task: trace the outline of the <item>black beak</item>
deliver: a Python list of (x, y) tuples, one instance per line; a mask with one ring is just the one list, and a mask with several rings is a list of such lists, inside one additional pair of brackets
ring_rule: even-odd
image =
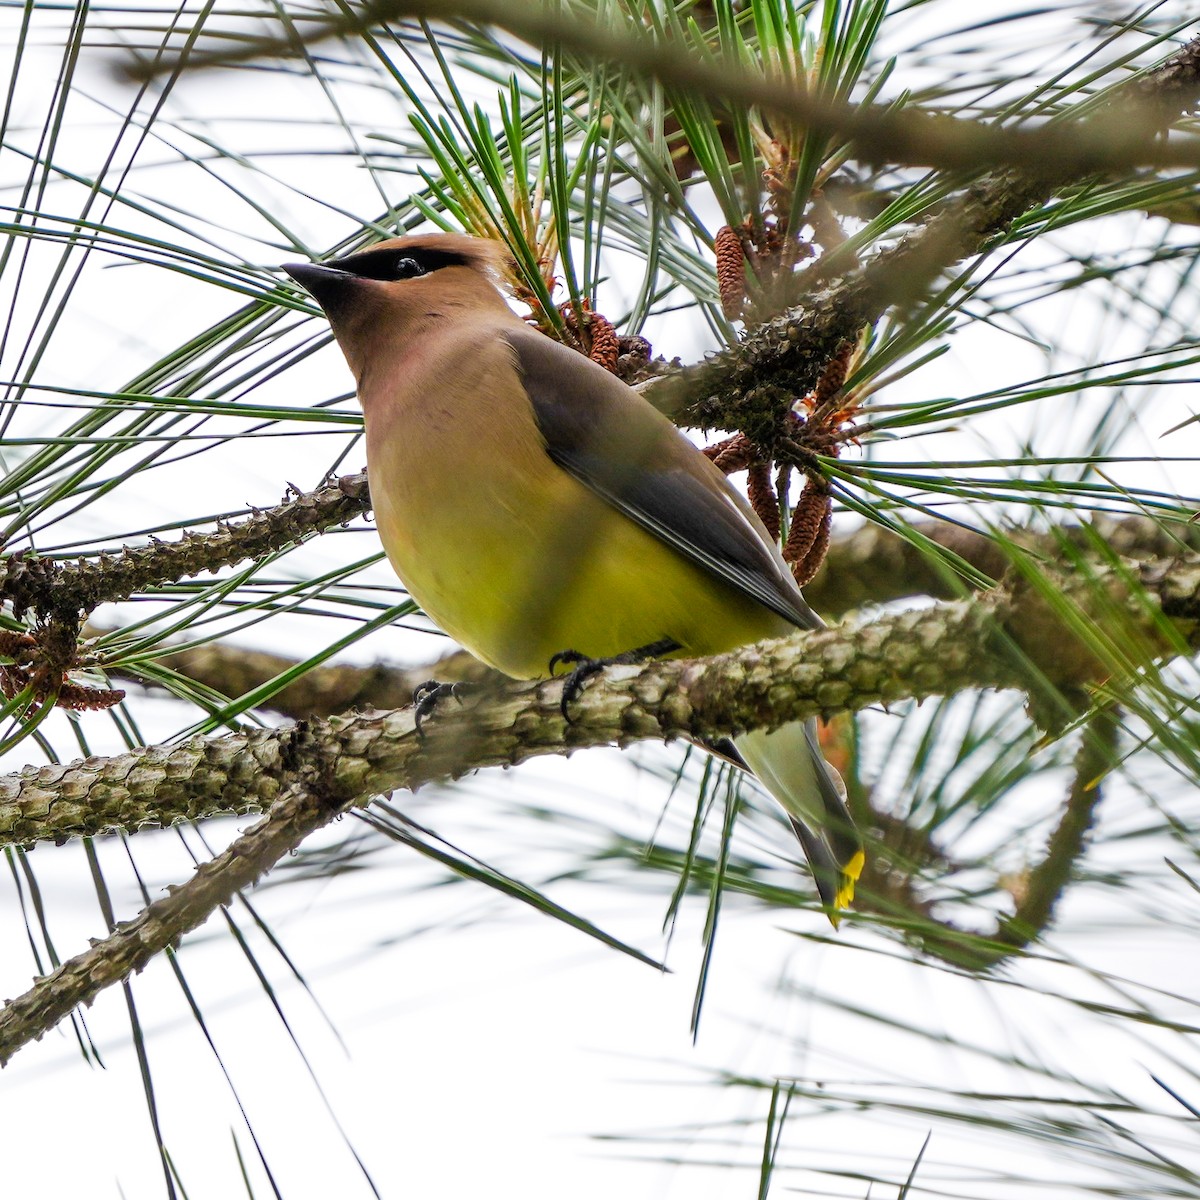
[(357, 278), (350, 273), (324, 264), (301, 262), (282, 264), (282, 269), (294, 280), (311, 293), (324, 308), (328, 309), (331, 303), (336, 303), (347, 287)]

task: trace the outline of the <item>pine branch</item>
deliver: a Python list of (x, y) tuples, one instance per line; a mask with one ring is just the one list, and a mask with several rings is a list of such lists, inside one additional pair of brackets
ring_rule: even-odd
[(1118, 760), (1119, 715), (1115, 705), (1101, 706), (1085, 727), (1075, 761), (1072, 782), (1060, 820), (1049, 840), (1044, 860), (1031, 870), (1020, 889), (1014, 914), (1001, 922), (995, 937), (995, 942), (1011, 951), (1025, 948), (1048, 926), (1076, 863), (1082, 854), (1102, 795), (1102, 781)]
[[(909, 305), (921, 298), (942, 272), (980, 251), (1027, 212), (1093, 173), (1070, 156), (1016, 160), (973, 185), (961, 199), (929, 217), (920, 227), (828, 287), (821, 261), (796, 278), (795, 293), (814, 292), (798, 306), (751, 330), (738, 345), (647, 386), (645, 396), (682, 425), (708, 430), (740, 430), (769, 452), (778, 439), (781, 415), (816, 386), (821, 372), (844, 342), (855, 339), (862, 328), (875, 323), (894, 305)], [(1193, 107), (1200, 89), (1200, 37), (1171, 55), (1162, 65), (1128, 85), (1121, 94), (1135, 96), (1154, 117), (1156, 135), (1181, 111)], [(1126, 119), (1128, 107), (1110, 103), (1102, 114), (1057, 124), (1059, 134), (1085, 139)], [(1007, 161), (1000, 156), (983, 165), (999, 167)]]
[(310, 536), (346, 523), (371, 507), (365, 474), (346, 476), (307, 493), (295, 492), (272, 509), (257, 511), (245, 521), (221, 524), (215, 532), (203, 534), (187, 533), (177, 542), (154, 541), (147, 545), (122, 549), (121, 553), (73, 563), (16, 553), (0, 562), (0, 599), (9, 601), (18, 617), (31, 610), (41, 617), (73, 619), (103, 603), (123, 600), (154, 586), (210, 572), (298, 544)]
[[(365, 666), (350, 663), (317, 667), (304, 673), (258, 706), (259, 710), (271, 711), (296, 720), (331, 715), (351, 709), (392, 709), (409, 705), (415, 688), (432, 679), (449, 682), (493, 680), (501, 677), (465, 651), (455, 651), (434, 662), (407, 668), (382, 661)], [(225, 642), (217, 642), (172, 653), (169, 646), (154, 661), (157, 666), (230, 698), (244, 695), (298, 666), (298, 659)], [(157, 679), (146, 679), (136, 665), (118, 664), (108, 669), (108, 675), (153, 689), (159, 686)]]
[(293, 30), (280, 37), (226, 37), (236, 43), (211, 53), (197, 52), (127, 66), (131, 77), (139, 80), (180, 71), (297, 55), (299, 49), (333, 37), (353, 37), (403, 20), (462, 21), (503, 29), (529, 43), (575, 54), (588, 61), (620, 62), (625, 69), (674, 87), (722, 96), (726, 102), (764, 110), (807, 126), (817, 137), (839, 137), (854, 143), (858, 158), (961, 172), (1008, 166), (1023, 172), (1062, 172), (1075, 177), (1147, 166), (1200, 166), (1200, 139), (1155, 140), (1164, 118), (1159, 93), (1169, 85), (1172, 101), (1183, 108), (1193, 101), (1198, 86), (1196, 56), (1182, 50), (1148, 77), (1162, 81), (1143, 92), (1144, 106), (1131, 105), (1083, 124), (1003, 125), (952, 117), (910, 106), (861, 105), (834, 99), (714, 57), (710, 62), (688, 49), (655, 39), (643, 28), (620, 29), (611, 18), (603, 23), (575, 8), (567, 15), (561, 7), (514, 3), (510, 0), (375, 0), (306, 24), (301, 40)]
[[(588, 685), (568, 724), (560, 713), (561, 681), (506, 682), (467, 698), (465, 704), (440, 707), (425, 739), (415, 737), (410, 711), (361, 714), (310, 723), (308, 744), (324, 745), (323, 759), (337, 781), (360, 797), (397, 788), (410, 788), (486, 766), (514, 765), (529, 757), (606, 744), (626, 745), (645, 738), (714, 737), (835, 709), (855, 710), (881, 702), (954, 691), (971, 686), (1016, 686), (1022, 676), (1008, 653), (989, 650), (999, 593), (971, 602), (900, 614), (854, 630), (834, 630), (763, 643), (709, 659), (657, 662), (643, 668), (607, 671), (602, 682)], [(295, 783), (295, 755), (288, 748), (289, 730), (257, 730), (138, 749), (120, 756), (32, 767), (0, 779), (0, 845), (69, 838), (264, 808)]]
[[(930, 554), (922, 543), (935, 543), (984, 576), (1000, 582), (1011, 564), (1009, 552), (989, 536), (948, 522), (920, 522), (912, 525), (913, 541), (903, 538), (880, 526), (868, 525), (833, 540), (820, 573), (804, 589), (814, 609), (834, 619), (867, 605), (879, 605), (919, 596), (948, 600), (963, 597), (971, 585), (947, 563)], [(431, 664), (406, 667), (380, 662), (365, 666), (346, 664), (314, 668), (289, 684), (259, 707), (295, 719), (328, 716), (353, 708), (397, 709), (410, 703), (414, 688), (431, 678), (449, 682), (499, 678), (467, 653), (458, 650)], [(1187, 549), (1200, 550), (1200, 528), (1187, 522), (1168, 527), (1145, 516), (1113, 518), (1101, 515), (1085, 526), (1062, 528), (1053, 535), (1016, 530), (1006, 536), (1035, 557), (1061, 562), (1064, 543), (1090, 558), (1096, 542), (1116, 556), (1133, 560), (1170, 559)], [(173, 653), (168, 646), (154, 664), (229, 697), (241, 696), (296, 667), (298, 659), (218, 642)], [(158, 685), (137, 669), (118, 662), (106, 669), (111, 676), (153, 689)], [(93, 629), (84, 631), (89, 636), (116, 631)]]
[[(1119, 565), (1085, 580), (1073, 575), (1043, 580), (1045, 589), (1021, 581), (1011, 590), (997, 589), (974, 598), (886, 616), (856, 628), (831, 629), (753, 645), (708, 659), (655, 662), (642, 668), (613, 670), (588, 688), (568, 724), (559, 710), (561, 682), (552, 680), (482, 688), (463, 704), (440, 707), (429, 738), (416, 739), (408, 711), (353, 715), (311, 723), (308, 744), (325, 744), (322, 761), (339, 787), (357, 796), (419, 785), (486, 766), (513, 765), (533, 756), (652, 738), (714, 739), (803, 717), (979, 688), (1021, 688), (1035, 700), (1046, 691), (1072, 692), (1112, 677), (1113, 666), (1097, 656), (1090, 629), (1165, 657), (1200, 645), (1200, 558), (1144, 564), (1133, 573)], [(0, 779), (0, 845), (93, 835), (264, 807), (295, 783), (295, 752), (288, 747), (289, 730), (257, 730), (144, 748), (120, 756), (32, 767)], [(1044, 590), (1053, 590), (1057, 605), (1046, 604)]]
[[(805, 596), (816, 611), (834, 618), (868, 605), (879, 605), (913, 597), (956, 599), (972, 587), (967, 579), (926, 547), (931, 542), (981, 575), (1000, 582), (1012, 565), (1011, 552), (993, 537), (951, 522), (924, 521), (911, 524), (912, 539), (900, 537), (883, 527), (869, 524), (832, 540), (822, 569), (805, 587)], [(1171, 561), (1187, 551), (1200, 551), (1200, 527), (1190, 521), (1165, 522), (1141, 515), (1120, 517), (1098, 514), (1085, 524), (1057, 526), (1051, 534), (1024, 529), (1006, 529), (1005, 538), (1036, 559), (1061, 564), (1066, 546), (1084, 558), (1094, 558), (1097, 544), (1118, 557), (1140, 562), (1152, 560)]]
[(949, 964), (976, 972), (991, 970), (1025, 950), (1049, 927), (1058, 904), (1084, 851), (1103, 792), (1102, 781), (1118, 761), (1119, 710), (1112, 704), (1102, 704), (1084, 725), (1075, 761), (1072, 782), (1057, 825), (1050, 836), (1043, 859), (1010, 885), (1016, 902), (1013, 913), (999, 917), (993, 931), (987, 935), (961, 928), (948, 921), (934, 919), (907, 879), (893, 879), (875, 865), (858, 907), (884, 912), (890, 920), (908, 928), (924, 952)]
[(177, 944), (183, 935), (203, 924), (216, 909), (230, 903), (238, 891), (249, 887), (312, 832), (331, 820), (340, 811), (337, 798), (298, 788), (277, 799), (267, 816), (241, 835), (226, 851), (199, 867), (192, 879), (146, 907), (135, 919), (118, 924), (109, 937), (93, 942), (89, 949), (61, 964), (55, 971), (36, 980), (32, 988), (0, 1009), (0, 1066), (6, 1064), (20, 1047), (40, 1038), (82, 1004), (90, 1005), (101, 991), (142, 970), (158, 953)]
[[(560, 710), (560, 682), (511, 683), (439, 709), (423, 739), (414, 732), (411, 710), (343, 717), (142, 749), (126, 755), (30, 769), (0, 780), (0, 838), (9, 843), (92, 834), (271, 804), (270, 814), (182, 886), (82, 954), (65, 963), (0, 1012), (0, 1063), (106, 987), (127, 977), (258, 878), (316, 828), (378, 793), (586, 746), (675, 737), (710, 739), (834, 710), (854, 711), (872, 704), (956, 692), (967, 687), (1041, 687), (1047, 682), (1073, 689), (1104, 669), (1084, 646), (1067, 647), (1070, 632), (1046, 607), (1035, 589), (1024, 589), (903, 613), (851, 631), (832, 630), (766, 642), (707, 660), (684, 660), (611, 670), (584, 691), (566, 723)], [(1200, 645), (1200, 560), (1149, 564), (1139, 573), (1190, 646)], [(1146, 596), (1128, 588), (1124, 571), (1112, 570), (1099, 587), (1100, 607), (1111, 620), (1115, 604), (1149, 641), (1164, 642), (1158, 612), (1147, 612)], [(1073, 820), (1072, 845), (1081, 840), (1087, 821)]]

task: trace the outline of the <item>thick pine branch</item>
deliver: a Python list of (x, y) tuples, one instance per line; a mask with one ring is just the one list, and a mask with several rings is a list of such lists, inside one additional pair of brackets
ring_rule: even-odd
[(177, 944), (182, 936), (204, 923), (218, 907), (230, 904), (238, 891), (249, 887), (312, 832), (328, 822), (340, 810), (336, 800), (317, 792), (298, 790), (281, 797), (266, 816), (210, 862), (201, 865), (189, 881), (148, 906), (133, 920), (119, 924), (109, 936), (92, 944), (89, 949), (60, 965), (54, 972), (38, 979), (30, 990), (0, 1009), (0, 1065), (6, 1064), (20, 1047), (40, 1038), (82, 1004), (90, 1004), (100, 992), (142, 970), (158, 953)]
[[(833, 629), (762, 643), (708, 659), (656, 662), (642, 668), (613, 671), (586, 690), (569, 724), (561, 717), (559, 681), (501, 684), (460, 705), (440, 707), (429, 738), (416, 739), (408, 711), (352, 715), (310, 724), (307, 745), (322, 747), (322, 773), (344, 794), (361, 798), (394, 788), (410, 788), (486, 766), (516, 764), (531, 756), (652, 738), (718, 738), (799, 718), (978, 688), (1021, 688), (1031, 693), (1070, 692), (1111, 678), (1113, 668), (1078, 629), (1099, 628), (1110, 642), (1143, 647), (1147, 655), (1167, 656), (1200, 643), (1200, 560), (1192, 559), (1101, 571), (1085, 583), (1076, 578), (1045, 579), (1045, 589), (1022, 583), (1012, 591), (997, 589), (968, 600), (883, 617), (857, 628)], [(116, 757), (31, 767), (0, 779), (0, 844), (63, 839), (264, 807), (297, 783), (297, 761), (291, 730), (258, 730), (143, 748)], [(1044, 599), (1046, 587), (1066, 599), (1068, 616)]]
[[(647, 738), (716, 737), (822, 712), (860, 709), (876, 703), (957, 691), (970, 686), (1016, 686), (1022, 677), (1010, 654), (989, 651), (998, 596), (901, 614), (854, 630), (834, 630), (763, 643), (710, 659), (658, 662), (643, 668), (607, 672), (602, 682), (588, 685), (568, 724), (560, 712), (561, 681), (505, 682), (460, 705), (440, 706), (424, 740), (415, 737), (410, 711), (356, 714), (308, 724), (308, 746), (322, 746), (322, 761), (342, 792), (364, 799), (376, 792), (413, 787), (487, 766), (514, 765), (529, 757), (606, 744), (624, 745)], [(195, 737), (179, 743), (141, 748), (120, 756), (32, 767), (0, 779), (0, 845), (62, 839), (264, 808), (298, 782), (299, 765), (289, 729)]]
[[(881, 605), (918, 596), (945, 600), (962, 598), (972, 585), (922, 543), (934, 543), (981, 575), (1000, 582), (1011, 565), (1010, 553), (992, 538), (948, 522), (920, 522), (912, 525), (913, 540), (905, 539), (880, 526), (868, 525), (832, 540), (822, 569), (804, 590), (814, 609), (834, 619), (868, 605)], [(258, 706), (294, 719), (328, 716), (353, 708), (397, 709), (410, 703), (414, 688), (432, 677), (446, 682), (500, 678), (466, 652), (455, 651), (434, 663), (405, 668), (386, 663), (321, 666), (307, 671)], [(1200, 550), (1200, 528), (1191, 523), (1166, 526), (1147, 517), (1113, 518), (1101, 515), (1086, 526), (1065, 527), (1050, 534), (1010, 530), (1007, 537), (1036, 558), (1060, 562), (1065, 546), (1094, 562), (1094, 546), (1103, 544), (1113, 555), (1137, 561), (1170, 560), (1183, 549)], [(153, 664), (233, 699), (295, 670), (299, 660), (221, 641), (176, 652), (166, 647)], [(107, 669), (111, 677), (153, 688), (158, 682), (118, 662)]]
[[(717, 737), (819, 713), (954, 692), (977, 686), (1077, 689), (1105, 671), (1086, 645), (1066, 646), (1072, 637), (1032, 587), (899, 614), (852, 631), (832, 630), (766, 642), (707, 660), (665, 662), (614, 670), (587, 688), (564, 722), (560, 682), (511, 683), (439, 709), (423, 739), (414, 733), (411, 710), (350, 716), (144, 749), (122, 756), (28, 770), (0, 781), (0, 836), (9, 842), (68, 837), (271, 805), (267, 816), (187, 882), (83, 953), (66, 962), (0, 1011), (0, 1063), (107, 987), (138, 970), (339, 813), (382, 792), (571, 749), (652, 738)], [(1129, 572), (1113, 570), (1092, 594), (1110, 622), (1117, 617), (1145, 642), (1167, 648), (1161, 618), (1173, 620), (1171, 644), (1195, 646), (1200, 639), (1200, 561), (1147, 564), (1139, 572), (1147, 592), (1129, 588)], [(1053, 878), (1081, 845), (1091, 807), (1089, 774), (1110, 762), (1110, 742), (1102, 737), (1103, 756), (1081, 751), (1078, 806), (1069, 807), (1059, 854), (1052, 845), (1041, 908), (1053, 909)], [(1031, 663), (1054, 664), (1049, 679)]]

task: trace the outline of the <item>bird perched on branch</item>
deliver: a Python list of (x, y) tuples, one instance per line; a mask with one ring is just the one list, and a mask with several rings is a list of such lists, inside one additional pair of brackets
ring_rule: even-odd
[[(575, 662), (574, 687), (600, 663), (672, 655), (703, 656), (820, 625), (759, 518), (732, 485), (670, 422), (623, 382), (583, 356), (531, 328), (512, 311), (499, 288), (502, 249), (494, 242), (453, 234), (400, 237), (326, 263), (294, 263), (283, 268), (322, 305), (355, 379), (364, 414), (372, 502), (383, 547), (406, 588), (434, 623), (484, 661), (513, 678), (545, 677), (559, 661)], [(736, 753), (784, 808), (801, 842), (831, 918), (850, 901), (865, 858), (835, 771), (824, 762), (812, 719), (735, 738)]]

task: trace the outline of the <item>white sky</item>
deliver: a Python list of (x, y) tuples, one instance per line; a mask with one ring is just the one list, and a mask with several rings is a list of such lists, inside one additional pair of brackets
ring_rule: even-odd
[[(715, 1076), (799, 1078), (814, 1095), (793, 1099), (772, 1194), (865, 1197), (864, 1173), (902, 1183), (928, 1131), (933, 1135), (913, 1193), (987, 1198), (1064, 1195), (1063, 1183), (1092, 1181), (1130, 1197), (1118, 1152), (1144, 1153), (1112, 1133), (1110, 1161), (1073, 1154), (1048, 1131), (1064, 1113), (1099, 1130), (1105, 1093), (1163, 1117), (1108, 1113), (1159, 1152), (1200, 1169), (1193, 1129), (1175, 1129), (1184, 1112), (1149, 1077), (1153, 1071), (1194, 1103), (1200, 1100), (1194, 1043), (1174, 1033), (1094, 1011), (1095, 1006), (1137, 1007), (1195, 1026), (1197, 897), (1160, 860), (1187, 851), (1132, 836), (1152, 819), (1148, 796), (1194, 828), (1197, 796), (1158, 765), (1112, 787), (1089, 868), (1135, 869), (1144, 880), (1137, 890), (1079, 884), (1051, 934), (1045, 956), (983, 982), (912, 962), (897, 942), (851, 920), (834, 939), (813, 910), (771, 910), (731, 894), (726, 900), (698, 1039), (688, 1026), (700, 961), (705, 899), (688, 897), (670, 942), (661, 932), (672, 880), (621, 863), (597, 870), (604, 883), (554, 879), (615, 829), (635, 842), (650, 841), (667, 797), (667, 784), (615, 752), (599, 751), (485, 775), (395, 802), (454, 843), (526, 880), (672, 968), (664, 976), (474, 885), (457, 882), (401, 846), (375, 847), (368, 869), (258, 891), (252, 900), (308, 982), (337, 1035), (243, 911), (233, 915), (253, 945), (331, 1111), (249, 966), (218, 917), (186, 943), (178, 959), (286, 1198), (369, 1195), (336, 1129), (339, 1121), (384, 1195), (605, 1199), (755, 1197), (769, 1094), (708, 1083)], [(106, 1068), (86, 1066), (66, 1026), (21, 1052), (0, 1078), (0, 1126), (7, 1134), (5, 1181), (11, 1196), (157, 1197), (163, 1190), (121, 991), (109, 990), (86, 1017)], [(368, 215), (381, 206), (367, 173), (304, 154), (345, 143), (309, 80), (271, 76), (197, 77), (180, 84), (167, 111), (176, 122), (250, 152), (292, 140), (297, 156), (261, 159), (262, 166), (312, 193), (311, 202), (249, 171), (217, 164), (317, 254), (353, 227), (318, 200)], [(103, 270), (98, 259), (82, 277), (39, 379), (63, 386), (114, 386), (233, 306), (229, 294), (150, 266)], [(244, 1194), (231, 1138), (253, 1159), (245, 1122), (167, 964), (160, 960), (134, 982), (165, 1136), (192, 1200)], [(277, 502), (287, 481), (314, 486), (347, 438), (341, 433), (229, 445), (124, 485), (69, 526), (72, 537), (107, 540), (160, 521)], [(242, 199), (160, 145), (144, 146), (134, 190), (207, 213), (220, 257), (272, 264), (297, 255)], [(1044, 372), (1040, 348), (991, 329), (957, 338), (949, 354), (888, 394), (891, 401), (973, 393)], [(883, 452), (900, 461), (1016, 453), (1027, 436), (1045, 453), (1060, 453), (1100, 396), (1071, 403), (1034, 431), (1001, 413), (945, 439), (904, 442)], [(42, 846), (30, 857), (63, 958), (104, 933), (83, 851)], [(131, 97), (90, 53), (58, 161), (93, 168), (111, 141), (114, 121), (89, 95), (123, 106)], [(1036, 857), (1065, 780), (1047, 775), (1006, 802), (1000, 817), (967, 836), (1010, 841), (1014, 869)], [(255, 394), (256, 401), (310, 405), (351, 386), (334, 347)], [(1161, 439), (1188, 401), (1169, 393), (1145, 405), (1122, 453), (1195, 456), (1193, 430)], [(135, 838), (136, 863), (152, 893), (187, 877), (196, 836), (169, 831)], [(1078, 359), (1116, 355), (1129, 312), (1063, 307), (1061, 331)], [(14, 885), (0, 885), (0, 991), (20, 993), (34, 971)], [(756, 812), (739, 829), (739, 848), (769, 865), (781, 885), (809, 889), (780, 824)], [(279, 567), (314, 573), (374, 552), (372, 532), (323, 537)], [(429, 660), (445, 648), (440, 638), (390, 629), (355, 650), (358, 659)], [(291, 620), (254, 627), (253, 644), (286, 652), (343, 625)], [(378, 92), (346, 85), (338, 97), (360, 127), (404, 132)], [(108, 841), (99, 850), (119, 911), (130, 916), (141, 904), (122, 846)], [(162, 699), (138, 697), (135, 708), (147, 739), (172, 737), (191, 716)], [(31, 146), (46, 100), (25, 65), (14, 142)], [(692, 361), (707, 348), (696, 331), (661, 324), (650, 331), (659, 350)], [(38, 14), (33, 58), (51, 76), (64, 15)], [(1190, 469), (1127, 464), (1119, 476), (1126, 485), (1167, 486)], [(660, 836), (667, 846), (685, 842), (691, 804), (685, 786), (672, 802)], [(1047, 1127), (1018, 1139), (988, 1125), (1022, 1113)], [(105, 718), (85, 718), (91, 748), (118, 749)], [(77, 212), (79, 190), (55, 186), (45, 208)], [(880, 763), (882, 795), (903, 787), (902, 762)], [(54, 414), (29, 406), (17, 429), (44, 429)], [(349, 818), (314, 841), (332, 847), (356, 827)], [(26, 168), (10, 151), (0, 182), (7, 190)], [(49, 735), (62, 754), (72, 753), (71, 734), (60, 720)], [(527, 809), (541, 806), (576, 819), (538, 823)], [(882, 715), (874, 728), (879, 760), (893, 724)], [(238, 826), (221, 821), (204, 831), (219, 846)], [(393, 199), (405, 195), (405, 176), (383, 177)], [(379, 564), (365, 578), (390, 588), (391, 574)], [(889, 1102), (862, 1113), (852, 1101), (862, 1096)], [(1123, 234), (1152, 236), (1145, 223), (1131, 219)], [(254, 1162), (254, 1195), (271, 1194)], [(648, 748), (638, 758), (662, 765), (665, 754)]]

